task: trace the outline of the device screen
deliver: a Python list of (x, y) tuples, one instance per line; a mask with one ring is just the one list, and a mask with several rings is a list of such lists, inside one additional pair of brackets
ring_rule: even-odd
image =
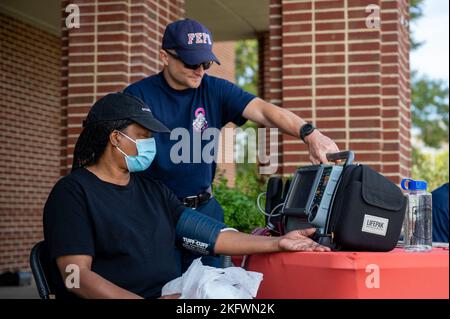
[(317, 172), (316, 170), (312, 170), (308, 171), (304, 171), (300, 172), (294, 182), (293, 188), (292, 188), (294, 192), (289, 196), (291, 196), (290, 201), (289, 208), (296, 208), (301, 209), (305, 208), (310, 193), (314, 184)]

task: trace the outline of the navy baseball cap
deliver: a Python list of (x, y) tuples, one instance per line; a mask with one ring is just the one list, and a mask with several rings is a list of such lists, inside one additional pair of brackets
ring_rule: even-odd
[(199, 22), (189, 19), (184, 19), (173, 22), (167, 25), (162, 42), (162, 50), (170, 49), (174, 50), (179, 58), (185, 63), (191, 65), (197, 65), (205, 62), (212, 61), (220, 64), (220, 62), (212, 51), (212, 44), (213, 46), (212, 36), (209, 30)]
[(124, 120), (130, 120), (153, 132), (162, 133), (167, 133), (171, 131), (168, 128), (154, 117), (149, 107), (143, 101), (138, 98), (128, 94), (120, 92), (116, 93), (111, 93), (99, 99), (92, 107), (89, 112), (85, 121), (83, 121), (83, 127), (99, 122), (105, 121)]

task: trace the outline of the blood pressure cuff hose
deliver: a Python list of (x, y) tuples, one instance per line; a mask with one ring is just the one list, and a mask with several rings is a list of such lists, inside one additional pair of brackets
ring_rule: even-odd
[(195, 211), (187, 207), (182, 213), (178, 221), (176, 228), (176, 236), (177, 244), (190, 251), (190, 252), (202, 255), (215, 255), (214, 250), (217, 237), (221, 231), (230, 230), (235, 230), (233, 229), (227, 228), (227, 225), (201, 213)]

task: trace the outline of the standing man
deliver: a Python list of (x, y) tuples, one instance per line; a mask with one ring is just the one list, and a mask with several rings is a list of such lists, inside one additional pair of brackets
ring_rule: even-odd
[[(167, 26), (163, 37), (160, 57), (164, 66), (162, 72), (156, 75), (150, 76), (127, 87), (125, 92), (140, 98), (150, 107), (155, 117), (170, 129), (183, 128), (190, 133), (190, 162), (175, 163), (170, 159), (171, 149), (178, 141), (170, 139), (168, 134), (155, 135), (158, 151), (149, 173), (169, 187), (184, 204), (223, 222), (223, 211), (219, 203), (212, 197), (211, 188), (217, 163), (193, 162), (193, 134), (202, 133), (207, 127), (220, 129), (231, 121), (240, 127), (249, 119), (266, 127), (276, 127), (285, 133), (300, 138), (308, 145), (310, 158), (313, 163), (327, 162), (326, 153), (333, 153), (338, 151), (336, 144), (313, 126), (291, 112), (267, 102), (243, 90), (226, 80), (210, 76), (205, 73), (214, 63), (221, 64), (212, 51), (212, 36), (207, 28), (194, 20), (186, 19), (173, 22)], [(203, 262), (212, 266), (220, 266), (219, 259), (211, 257), (204, 257)], [(183, 272), (189, 265), (194, 256), (183, 256)], [(202, 139), (202, 148), (211, 141)]]

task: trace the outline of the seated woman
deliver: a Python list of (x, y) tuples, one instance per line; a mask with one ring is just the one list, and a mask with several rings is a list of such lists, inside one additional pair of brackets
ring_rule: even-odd
[(44, 209), (44, 234), (52, 260), (57, 262), (52, 277), (62, 283), (72, 273), (74, 264), (79, 271), (80, 281), (79, 288), (60, 287), (56, 297), (78, 296), (85, 298), (156, 298), (161, 296), (161, 288), (169, 281), (182, 275), (175, 255), (176, 242), (180, 246), (202, 254), (216, 254), (237, 255), (284, 251), (330, 251), (306, 237), (314, 233), (314, 229), (291, 232), (282, 237), (254, 236), (231, 230), (225, 225), (186, 207), (161, 183), (140, 172), (148, 169), (156, 153), (156, 146), (151, 134), (169, 132), (165, 126), (154, 118), (148, 106), (138, 99), (124, 93), (114, 93), (104, 97), (94, 104), (83, 124), (84, 128), (75, 146), (72, 172), (58, 181), (50, 193)]

